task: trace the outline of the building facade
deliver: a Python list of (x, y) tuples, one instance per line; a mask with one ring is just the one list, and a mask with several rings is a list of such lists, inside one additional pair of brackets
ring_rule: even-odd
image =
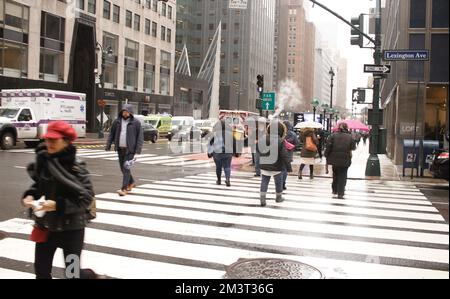
[[(105, 112), (110, 120), (117, 117), (121, 104), (126, 101), (135, 106), (136, 111), (152, 113), (163, 112), (172, 113), (173, 105), (176, 2), (172, 1), (164, 2), (153, 0), (59, 0), (52, 1), (37, 0), (0, 0), (0, 84), (0, 88), (47, 88), (74, 91), (86, 93), (88, 105), (87, 109), (88, 131), (94, 131), (100, 123), (96, 119), (101, 110), (96, 103), (98, 99), (106, 100)], [(104, 79), (104, 89), (101, 85), (100, 74)], [(102, 63), (102, 52), (105, 53), (105, 64)]]
[[(185, 43), (190, 54), (191, 67), (194, 75), (199, 72), (206, 54), (217, 28), (220, 22), (222, 33), (221, 47), (220, 80), (221, 90), (228, 94), (232, 91), (236, 92), (236, 96), (230, 97), (230, 101), (234, 98), (238, 98), (238, 105), (240, 109), (254, 111), (256, 107), (256, 100), (258, 96), (256, 82), (256, 78), (258, 74), (264, 75), (266, 90), (270, 90), (273, 85), (274, 22), (275, 22), (275, 0), (249, 0), (247, 9), (229, 9), (229, 1), (201, 1), (179, 0), (177, 2), (179, 12), (177, 22), (177, 52), (180, 53)], [(221, 104), (232, 107), (221, 95)], [(222, 88), (225, 86), (234, 88)]]
[(278, 3), (279, 20), (276, 32), (276, 50), (277, 54), (275, 60), (277, 64), (275, 68), (277, 74), (273, 76), (277, 81), (276, 86), (279, 86), (281, 81), (290, 80), (296, 82), (302, 93), (302, 107), (308, 107), (313, 99), (314, 95), (314, 73), (315, 57), (314, 52), (315, 48), (316, 32), (315, 24), (307, 21), (307, 14), (303, 0), (280, 0)]
[[(403, 140), (412, 139), (414, 134), (416, 107), (418, 115), (417, 135), (419, 139), (439, 141), (441, 146), (448, 146), (448, 130), (449, 60), (449, 0), (410, 0), (406, 1), (394, 0), (387, 0), (383, 15), (383, 49), (430, 49), (431, 57), (430, 61), (420, 62), (391, 62), (392, 72), (382, 84), (382, 107), (384, 111), (385, 126), (388, 132), (388, 139), (387, 146), (388, 154), (398, 166), (403, 163)], [(419, 105), (415, 105), (418, 97)]]
[(348, 107), (347, 88), (347, 59), (338, 56), (334, 59), (337, 61), (336, 78), (336, 96), (335, 105), (341, 113), (345, 113)]

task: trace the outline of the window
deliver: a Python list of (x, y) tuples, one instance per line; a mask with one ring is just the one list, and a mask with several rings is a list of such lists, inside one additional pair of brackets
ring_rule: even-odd
[(132, 28), (132, 12), (127, 10), (126, 13), (126, 27)]
[(152, 47), (148, 46), (145, 46), (144, 61), (144, 92), (149, 93), (155, 93), (155, 74), (156, 54), (156, 49)]
[(152, 0), (153, 2), (153, 11), (157, 12), (158, 10), (158, 0)]
[(114, 5), (113, 8), (113, 21), (116, 23), (120, 23), (120, 7), (116, 5)]
[(152, 35), (153, 37), (157, 37), (157, 26), (158, 26), (156, 22), (152, 22)]
[(22, 122), (31, 121), (33, 120), (32, 117), (31, 111), (28, 109), (23, 109), (18, 117), (18, 121)]
[(140, 15), (135, 14), (134, 17), (134, 30), (139, 31), (140, 31)]
[(88, 0), (88, 12), (92, 14), (96, 14), (96, 0)]
[(139, 48), (139, 44), (130, 40), (126, 40), (125, 51), (124, 75), (124, 89), (131, 91), (136, 91), (138, 86), (138, 70)]
[[(416, 61), (412, 62), (408, 62), (408, 80), (416, 82), (417, 81), (423, 81), (424, 79), (424, 62), (422, 61)], [(412, 49), (423, 49), (425, 45), (425, 35), (423, 34), (410, 34), (409, 48)]]
[(431, 34), (431, 53), (430, 78), (430, 82), (442, 82), (449, 83), (449, 57), (448, 53), (449, 49), (449, 34)]
[(84, 0), (76, 0), (76, 8), (78, 8), (82, 10), (84, 10)]
[(105, 88), (117, 88), (117, 84), (118, 64), (117, 65), (118, 57), (118, 46), (119, 36), (104, 32), (103, 37), (103, 47), (106, 49), (110, 47), (112, 50), (112, 56), (106, 56), (104, 78), (105, 76)]
[(166, 40), (166, 27), (162, 26), (161, 27), (161, 40), (164, 41)]
[(29, 11), (29, 8), (18, 3), (0, 0), (0, 75), (5, 75), (11, 77), (26, 77), (27, 75), (28, 59), (27, 61), (28, 54)]
[(163, 2), (162, 3), (161, 12), (162, 16), (166, 17), (167, 15), (167, 4)]
[(410, 28), (425, 28), (426, 26), (426, 12), (427, 14), (426, 5), (426, 0), (410, 0)]
[(435, 28), (449, 28), (449, 1), (447, 0), (433, 0), (432, 13), (432, 27)]
[(150, 35), (151, 33), (151, 21), (149, 19), (145, 19), (145, 33), (146, 35)]
[(151, 9), (151, 0), (146, 0), (145, 3), (146, 8)]
[(163, 95), (169, 95), (170, 93), (170, 78), (171, 58), (171, 54), (167, 52), (161, 50), (160, 74), (160, 94)]
[(172, 41), (172, 31), (171, 29), (167, 29), (167, 42), (171, 43)]
[(40, 62), (40, 78), (47, 81), (63, 82), (64, 68), (64, 51), (65, 29), (65, 19), (42, 11), (41, 18), (41, 39)]
[(172, 6), (168, 6), (168, 18), (171, 19), (173, 18), (173, 10)]
[(110, 18), (111, 7), (111, 3), (110, 2), (105, 0), (104, 2), (103, 9), (103, 16), (104, 18), (109, 20)]

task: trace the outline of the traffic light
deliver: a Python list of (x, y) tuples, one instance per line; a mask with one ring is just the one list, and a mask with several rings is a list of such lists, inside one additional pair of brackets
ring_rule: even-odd
[(365, 31), (364, 30), (364, 14), (362, 14), (357, 18), (352, 18), (350, 23), (359, 29), (359, 31), (352, 28), (351, 31), (351, 45), (357, 45), (362, 48), (364, 47), (364, 36), (360, 33)]
[(257, 82), (258, 92), (261, 93), (264, 91), (264, 75), (258, 75), (257, 78)]

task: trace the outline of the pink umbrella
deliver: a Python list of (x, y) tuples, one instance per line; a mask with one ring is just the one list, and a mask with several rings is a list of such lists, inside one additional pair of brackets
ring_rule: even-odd
[(339, 124), (344, 123), (348, 124), (349, 130), (357, 130), (367, 132), (371, 131), (370, 130), (370, 128), (358, 120), (346, 120), (338, 122), (338, 125), (331, 131), (336, 132), (338, 129)]

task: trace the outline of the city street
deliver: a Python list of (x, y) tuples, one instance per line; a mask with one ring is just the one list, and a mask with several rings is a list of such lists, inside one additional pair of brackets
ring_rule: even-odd
[[(224, 278), (226, 267), (243, 258), (279, 258), (303, 262), (319, 269), (326, 278), (449, 278), (448, 186), (392, 180), (375, 181), (358, 179), (348, 181), (346, 200), (332, 199), (329, 178), (321, 176), (313, 180), (305, 179), (299, 182), (295, 176), (288, 177), (288, 189), (285, 193), (286, 202), (280, 204), (270, 199), (267, 209), (259, 206), (259, 179), (247, 171), (250, 161), (247, 156), (234, 162), (231, 188), (216, 185), (213, 162), (205, 159), (205, 154), (172, 154), (168, 143), (162, 142), (146, 146), (133, 171), (138, 180), (138, 188), (124, 198), (116, 194), (121, 178), (114, 152), (105, 152), (100, 148), (80, 149), (78, 156), (88, 163), (97, 196), (98, 218), (87, 227), (82, 265), (113, 278), (182, 278), (189, 279)], [(28, 241), (31, 225), (19, 203), (21, 193), (31, 184), (24, 168), (35, 158), (31, 150), (17, 149), (10, 151), (0, 151), (0, 178), (2, 183), (0, 218), (0, 278), (33, 278), (34, 243)], [(54, 259), (55, 276), (61, 278), (63, 274), (63, 259), (60, 251)], [(364, 168), (357, 157), (352, 169)], [(355, 156), (362, 155), (363, 149), (359, 149)], [(275, 190), (272, 183), (269, 192)], [(275, 193), (268, 197), (274, 199)]]

